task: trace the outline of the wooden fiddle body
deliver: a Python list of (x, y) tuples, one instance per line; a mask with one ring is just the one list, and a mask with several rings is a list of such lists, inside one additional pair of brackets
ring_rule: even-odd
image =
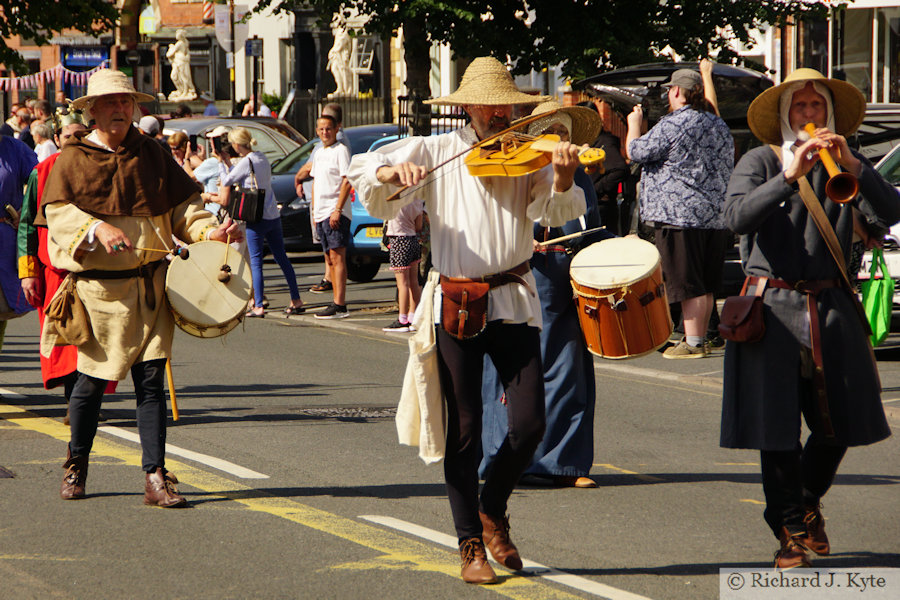
[[(491, 144), (479, 144), (465, 157), (465, 163), (470, 174), (477, 177), (498, 176), (516, 177), (536, 172), (552, 162), (552, 155), (560, 142), (559, 136), (552, 134), (546, 134), (535, 137), (509, 133), (491, 141)], [(579, 154), (579, 161), (589, 170), (603, 169), (605, 153), (602, 149), (585, 147)]]

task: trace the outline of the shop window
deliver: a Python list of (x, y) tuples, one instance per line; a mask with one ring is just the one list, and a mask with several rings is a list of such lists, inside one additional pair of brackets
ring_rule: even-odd
[(878, 48), (879, 68), (884, 74), (884, 84), (883, 97), (878, 99), (889, 102), (900, 102), (900, 8), (878, 9), (879, 17), (879, 44)]
[(294, 71), (295, 67), (294, 60), (294, 44), (292, 39), (281, 39), (279, 42), (280, 79), (280, 95), (286, 97), (290, 90), (295, 87), (294, 80)]
[(853, 84), (862, 91), (867, 100), (872, 98), (873, 84), (871, 79), (872, 67), (871, 61), (872, 51), (872, 22), (875, 12), (871, 9), (852, 9), (841, 11), (834, 27), (834, 39), (835, 57), (833, 69), (833, 77), (843, 79)]
[(803, 21), (798, 32), (798, 68), (812, 68), (826, 75), (828, 74), (828, 20)]

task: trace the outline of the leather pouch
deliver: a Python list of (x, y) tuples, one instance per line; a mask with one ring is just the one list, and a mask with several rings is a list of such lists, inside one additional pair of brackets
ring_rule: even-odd
[(86, 310), (77, 293), (74, 277), (70, 274), (65, 279), (48, 305), (45, 314), (46, 323), (45, 327), (52, 327), (57, 333), (55, 345), (71, 345), (78, 346), (87, 342), (91, 335), (91, 327)]
[(740, 295), (727, 297), (720, 315), (719, 333), (724, 339), (736, 342), (752, 343), (760, 341), (765, 333), (765, 325), (763, 307), (763, 295), (768, 278), (758, 278), (754, 295), (746, 295), (749, 278), (746, 278)]
[(487, 321), (486, 316), (487, 312), (490, 284), (486, 282), (449, 278), (442, 275), (440, 280), (442, 292), (442, 302), (441, 323), (446, 332), (460, 340), (474, 338), (485, 329)]

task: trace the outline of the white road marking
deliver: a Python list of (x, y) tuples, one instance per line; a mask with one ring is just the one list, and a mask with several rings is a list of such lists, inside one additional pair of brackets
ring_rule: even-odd
[[(222, 459), (178, 447), (168, 443), (166, 443), (166, 454), (177, 455), (245, 479), (266, 479), (270, 476), (243, 467)], [(134, 442), (140, 443), (139, 434), (120, 428), (111, 426), (100, 426), (99, 431)]]
[(0, 388), (0, 396), (4, 396), (13, 399), (21, 400), (26, 399), (26, 396), (19, 394), (3, 388)]
[[(523, 572), (531, 576), (535, 576), (609, 600), (650, 600), (649, 598), (558, 570), (523, 558)], [(440, 545), (454, 549), (458, 549), (458, 540), (454, 537), (428, 528), (391, 517), (375, 515), (361, 515), (359, 518), (426, 539)]]

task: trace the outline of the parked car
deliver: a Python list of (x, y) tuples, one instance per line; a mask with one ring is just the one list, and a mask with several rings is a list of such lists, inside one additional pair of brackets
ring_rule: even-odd
[(264, 153), (271, 165), (275, 165), (290, 153), (299, 148), (301, 144), (258, 121), (247, 119), (224, 117), (217, 117), (205, 118), (183, 118), (166, 120), (163, 134), (167, 136), (173, 135), (177, 131), (182, 131), (187, 134), (192, 144), (204, 146), (209, 156), (210, 142), (204, 136), (209, 132), (221, 125), (231, 128), (240, 127), (246, 127), (258, 144), (253, 149)]
[[(311, 195), (311, 185), (307, 182), (304, 186), (304, 199), (297, 196), (293, 181), (298, 170), (308, 161), (318, 139), (314, 139), (297, 149), (273, 167), (273, 190), (280, 207), (283, 233), (286, 248), (293, 251), (314, 251), (322, 248), (318, 243), (313, 242), (309, 210), (309, 199)], [(383, 262), (387, 262), (387, 254), (380, 249), (380, 244), (372, 247), (368, 238), (375, 235), (374, 227), (381, 228), (382, 222), (369, 216), (362, 204), (356, 201), (355, 191), (350, 198), (353, 217), (351, 221), (351, 232), (354, 242), (348, 249), (348, 279), (358, 282), (366, 282), (374, 278)], [(388, 136), (396, 136), (398, 129), (397, 124), (385, 123), (344, 128), (343, 132), (352, 154), (367, 151), (375, 141)], [(358, 238), (363, 241), (357, 249), (356, 242)], [(376, 236), (380, 243), (381, 232)]]

